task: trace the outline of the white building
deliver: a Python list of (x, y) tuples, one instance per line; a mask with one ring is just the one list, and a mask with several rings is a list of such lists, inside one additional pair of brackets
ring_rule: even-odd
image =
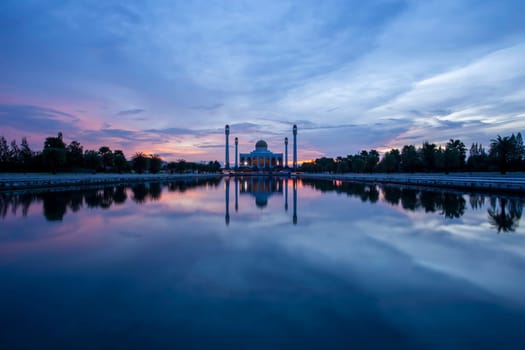
[(255, 150), (249, 153), (240, 153), (240, 167), (261, 168), (268, 168), (283, 167), (283, 153), (274, 153), (269, 150), (267, 143), (263, 140), (259, 140), (255, 145)]

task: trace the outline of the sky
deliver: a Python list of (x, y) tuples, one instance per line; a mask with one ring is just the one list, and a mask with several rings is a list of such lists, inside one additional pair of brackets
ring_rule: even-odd
[(233, 139), (239, 137), (239, 152), (250, 152), (258, 139), (265, 139), (273, 152), (284, 152), (284, 137), (292, 138), (292, 125), (298, 124), (298, 161), (355, 154), (363, 149), (387, 150), (408, 144), (421, 145), (425, 140), (442, 146), (451, 138), (460, 139), (469, 147), (472, 142), (481, 142), (487, 149), (492, 138), (525, 131), (525, 2), (520, 0), (469, 0), (213, 1), (133, 1), (1, 0), (0, 8), (0, 135), (9, 140), (26, 137), (34, 150), (40, 150), (46, 137), (62, 132), (66, 143), (76, 139), (87, 149), (97, 149), (103, 145), (123, 150), (128, 157), (139, 151), (159, 155), (169, 161), (181, 159), (192, 161), (224, 160), (224, 124), (230, 124), (230, 161), (234, 158)]

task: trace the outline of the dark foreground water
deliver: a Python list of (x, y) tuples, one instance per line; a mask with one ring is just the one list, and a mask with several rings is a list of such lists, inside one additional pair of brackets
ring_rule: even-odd
[(473, 195), (403, 188), (259, 178), (222, 181), (155, 183), (56, 193), (0, 194), (0, 349), (348, 349), (352, 348), (405, 349), (525, 349), (525, 230), (521, 217), (524, 198)]

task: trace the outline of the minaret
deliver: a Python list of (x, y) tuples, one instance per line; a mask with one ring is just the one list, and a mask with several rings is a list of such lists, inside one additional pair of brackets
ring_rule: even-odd
[(293, 170), (295, 171), (297, 168), (297, 127), (294, 123), (293, 128), (293, 136), (294, 140), (293, 151)]
[(236, 176), (234, 180), (235, 182), (235, 212), (238, 212), (238, 194), (239, 190), (238, 188), (239, 180)]
[(230, 132), (229, 125), (226, 125), (225, 128), (226, 141), (225, 156), (225, 169), (229, 169), (229, 134)]
[(297, 223), (297, 178), (294, 177), (292, 181), (293, 181), (293, 224), (296, 225)]
[(229, 225), (230, 221), (229, 205), (229, 201), (230, 183), (230, 178), (228, 177), (224, 179), (225, 183), (225, 221), (226, 225)]
[(285, 211), (289, 210), (288, 209), (288, 178), (286, 178), (284, 179), (285, 185)]
[(288, 139), (286, 136), (284, 140), (285, 148), (285, 160), (284, 167), (287, 168), (288, 168)]
[(238, 167), (238, 137), (235, 137), (235, 169), (239, 168)]

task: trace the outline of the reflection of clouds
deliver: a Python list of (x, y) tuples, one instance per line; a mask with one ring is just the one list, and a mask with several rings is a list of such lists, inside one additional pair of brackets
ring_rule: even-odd
[[(525, 287), (520, 276), (525, 268), (525, 243), (525, 234), (515, 235), (509, 240), (497, 236), (486, 220), (486, 210), (467, 210), (461, 218), (449, 219), (438, 213), (426, 213), (422, 210), (402, 210), (400, 206), (392, 206), (384, 202), (371, 206), (360, 204), (357, 198), (346, 199), (332, 193), (322, 197), (315, 203), (301, 203), (310, 207), (301, 209), (302, 216), (308, 223), (307, 232), (319, 232), (319, 235), (304, 235), (290, 243), (292, 247), (289, 251), (296, 251), (315, 259), (335, 261), (361, 271), (363, 275), (378, 274), (383, 278), (385, 271), (395, 270), (398, 264), (412, 263), (429, 272), (442, 274), (454, 279), (465, 281), (491, 294), (505, 297), (521, 303)], [(394, 250), (396, 258), (384, 264)], [(398, 275), (400, 279), (397, 283), (409, 283)], [(344, 217), (344, 227), (340, 220)]]
[[(13, 234), (21, 229), (36, 236), (33, 225), (29, 228), (26, 220), (41, 227), (40, 240), (19, 236), (18, 249), (3, 254), (10, 242), (0, 233), (0, 264), (13, 273), (2, 280), (8, 283), (22, 281), (33, 287), (17, 300), (27, 311), (44, 298), (48, 305), (68, 305), (53, 310), (54, 317), (71, 319), (70, 304), (83, 321), (94, 314), (97, 319), (82, 329), (91, 336), (106, 332), (108, 328), (129, 330), (140, 316), (141, 331), (163, 338), (165, 330), (179, 339), (192, 331), (224, 335), (241, 330), (246, 334), (263, 332), (264, 339), (281, 334), (289, 340), (291, 328), (303, 339), (305, 333), (318, 335), (323, 328), (321, 349), (326, 347), (326, 338), (339, 340), (372, 339), (382, 341), (385, 333), (391, 336), (381, 348), (389, 347), (391, 339), (415, 339), (413, 348), (448, 348), (448, 338), (494, 339), (514, 334), (513, 324), (524, 313), (522, 273), (525, 267), (523, 235), (498, 235), (488, 228), (484, 210), (467, 210), (461, 218), (447, 219), (438, 213), (426, 213), (422, 210), (398, 212), (402, 206), (391, 207), (387, 202), (362, 202), (361, 197), (331, 192), (316, 194), (316, 199), (303, 200), (302, 194), (313, 189), (299, 186), (299, 219), (297, 227), (293, 225), (280, 197), (270, 200), (266, 210), (258, 211), (249, 195), (242, 198), (235, 218), (227, 228), (224, 224), (224, 186), (205, 186), (180, 192), (164, 191), (159, 199), (139, 206), (130, 199), (109, 209), (83, 207), (74, 214), (68, 214), (60, 224), (46, 222), (41, 212), (8, 223)], [(39, 323), (41, 315), (17, 310), (17, 317)], [(30, 270), (45, 277), (35, 282)], [(500, 321), (505, 329), (494, 328)]]
[[(127, 189), (128, 201), (101, 211), (97, 205), (90, 209), (83, 207), (75, 213), (68, 213), (59, 225), (40, 225), (44, 220), (41, 212), (31, 211), (26, 219), (33, 224), (26, 226), (22, 220), (8, 222), (11, 235), (2, 234), (0, 248), (4, 258), (72, 249), (99, 249), (100, 256), (114, 253), (117, 259), (132, 255), (157, 241), (172, 240), (171, 236), (220, 237), (231, 249), (247, 253), (264, 254), (265, 246), (302, 261), (306, 261), (343, 279), (356, 278), (374, 291), (377, 284), (387, 288), (398, 288), (415, 283), (410, 270), (417, 267), (419, 275), (429, 276), (439, 274), (447, 279), (462, 281), (488, 293), (506, 297), (518, 302), (525, 291), (520, 277), (525, 268), (524, 229), (518, 226), (516, 234), (504, 236), (496, 234), (487, 221), (486, 208), (477, 204), (480, 210), (471, 210), (469, 205), (461, 218), (447, 219), (439, 212), (425, 213), (424, 209), (404, 210), (401, 204), (394, 206), (384, 201), (363, 203), (361, 196), (348, 196), (344, 193), (322, 192), (299, 185), (299, 224), (296, 229), (291, 224), (290, 213), (283, 210), (284, 197), (270, 200), (266, 211), (257, 210), (250, 197), (239, 198), (239, 212), (231, 212), (232, 219), (229, 228), (224, 228), (224, 187), (209, 184), (198, 188), (188, 188), (184, 192), (164, 190), (157, 201), (148, 201), (139, 207), (131, 200), (132, 190)], [(120, 247), (118, 237), (135, 238)], [(97, 193), (98, 202), (104, 203), (104, 191)], [(40, 233), (32, 228), (42, 226)], [(230, 193), (232, 204), (234, 194)]]
[(384, 226), (371, 223), (366, 223), (376, 239), (381, 239), (386, 243), (405, 253), (408, 257), (419, 265), (469, 282), (493, 294), (509, 297), (515, 302), (523, 303), (522, 297), (525, 290), (521, 277), (525, 264), (525, 252), (522, 248), (516, 249), (516, 242), (510, 245), (497, 239), (498, 237), (491, 232), (487, 232), (487, 227), (461, 223), (445, 223), (441, 220), (424, 217), (405, 227), (404, 230), (394, 237)]

